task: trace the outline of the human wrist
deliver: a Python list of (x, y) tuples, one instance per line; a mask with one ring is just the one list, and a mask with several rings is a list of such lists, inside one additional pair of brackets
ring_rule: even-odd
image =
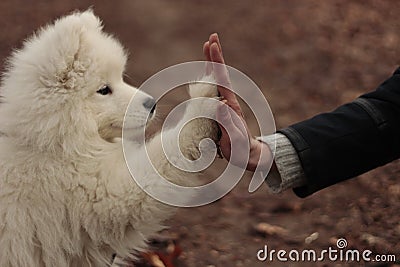
[(268, 145), (263, 142), (260, 141), (255, 139), (251, 139), (250, 142), (250, 150), (248, 163), (246, 169), (253, 172), (258, 168), (260, 170), (265, 170), (269, 168), (270, 166), (270, 161), (273, 158), (272, 153)]

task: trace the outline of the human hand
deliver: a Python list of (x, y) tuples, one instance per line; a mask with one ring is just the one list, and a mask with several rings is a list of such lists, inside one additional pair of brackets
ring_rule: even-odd
[[(231, 86), (229, 75), (225, 65), (207, 65), (207, 72), (211, 72), (211, 67), (213, 69), (216, 81), (226, 87), (218, 86), (219, 93), (223, 100), (217, 111), (217, 119), (220, 123), (221, 132), (220, 147), (222, 154), (227, 160), (231, 160), (231, 148), (232, 144), (241, 148), (249, 149), (249, 157), (247, 163), (246, 169), (254, 172), (258, 166), (260, 170), (265, 170), (269, 168), (271, 159), (273, 157), (268, 145), (257, 140), (252, 136), (244, 118), (242, 110), (235, 94), (230, 90)], [(222, 51), (222, 47), (218, 35), (215, 33), (210, 35), (209, 40), (203, 44), (203, 52), (207, 61), (216, 63), (225, 64)], [(236, 159), (230, 162), (235, 165), (241, 165), (243, 161), (240, 155), (232, 158)]]

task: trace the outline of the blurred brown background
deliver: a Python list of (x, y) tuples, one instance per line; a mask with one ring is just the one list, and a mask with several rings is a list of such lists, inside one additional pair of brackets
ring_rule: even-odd
[[(30, 35), (32, 31), (58, 17), (77, 9), (84, 10), (91, 6), (104, 22), (106, 31), (114, 34), (131, 53), (126, 73), (132, 78), (128, 81), (138, 86), (156, 72), (170, 65), (187, 61), (202, 59), (201, 46), (211, 32), (218, 32), (223, 44), (227, 63), (249, 75), (262, 89), (270, 104), (279, 128), (333, 108), (373, 89), (394, 71), (400, 60), (400, 2), (372, 0), (290, 1), (265, 0), (247, 1), (212, 0), (194, 1), (128, 0), (106, 1), (45, 1), (1, 0), (0, 5), (0, 58), (5, 59), (13, 48), (20, 47), (23, 39)], [(272, 249), (325, 249), (335, 245), (336, 238), (345, 237), (348, 242), (348, 248), (369, 249), (376, 253), (396, 253), (400, 258), (400, 228), (399, 217), (400, 203), (399, 162), (395, 162), (361, 177), (327, 189), (304, 200), (296, 198), (291, 191), (278, 196), (269, 194), (264, 186), (254, 194), (247, 193), (248, 179), (243, 179), (242, 183), (223, 199), (205, 207), (180, 210), (167, 224), (172, 227), (165, 233), (177, 239), (184, 252), (178, 259), (178, 266), (266, 266), (257, 260), (255, 253), (265, 245)], [(285, 231), (271, 232), (263, 235), (254, 232), (253, 227), (261, 222), (282, 227)], [(318, 238), (309, 244), (305, 244), (305, 238), (316, 231)], [(312, 266), (331, 266), (335, 263), (327, 263), (313, 263)], [(269, 266), (287, 266), (287, 263), (272, 262)], [(292, 263), (291, 266), (310, 266), (310, 263)], [(250, 119), (252, 130), (257, 128)]]

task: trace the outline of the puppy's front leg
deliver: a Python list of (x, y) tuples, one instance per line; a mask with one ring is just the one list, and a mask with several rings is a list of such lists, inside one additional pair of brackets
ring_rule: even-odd
[[(218, 94), (217, 87), (209, 82), (212, 82), (211, 77), (206, 77), (201, 80), (209, 83), (199, 82), (193, 83), (189, 85), (189, 93), (191, 97), (182, 118), (176, 127), (162, 132), (153, 138), (148, 145), (148, 150), (153, 164), (165, 178), (179, 184), (186, 185), (192, 184), (189, 176), (195, 176), (196, 172), (191, 171), (187, 172), (179, 168), (171, 167), (171, 165), (182, 166), (182, 162), (189, 160), (189, 161), (198, 159), (201, 155), (200, 146), (201, 141), (206, 138), (211, 139), (214, 143), (218, 143), (220, 131), (217, 122), (214, 120), (219, 103), (217, 99)], [(165, 151), (160, 151), (161, 146)], [(208, 149), (202, 151), (208, 153)], [(167, 153), (168, 157), (164, 154)]]
[[(192, 98), (187, 106), (186, 110), (180, 124), (185, 123), (179, 134), (179, 146), (184, 156), (191, 160), (197, 160), (200, 156), (200, 143), (203, 139), (208, 138), (217, 143), (219, 139), (220, 130), (216, 121), (215, 122), (215, 117), (218, 104), (219, 104), (217, 98), (218, 94), (217, 87), (213, 84), (201, 82), (189, 84), (189, 94)], [(210, 82), (211, 78), (210, 77), (206, 77), (201, 80)]]

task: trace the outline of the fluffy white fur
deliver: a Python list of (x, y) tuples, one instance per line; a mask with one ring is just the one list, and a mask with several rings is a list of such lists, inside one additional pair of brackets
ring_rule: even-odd
[[(146, 124), (146, 111), (142, 104), (151, 97), (124, 83), (122, 79), (126, 57), (124, 50), (116, 40), (103, 32), (100, 20), (90, 11), (76, 13), (60, 19), (40, 31), (23, 44), (23, 48), (12, 55), (2, 82), (0, 112), (0, 212), (0, 267), (109, 266), (113, 252), (121, 258), (127, 257), (131, 251), (143, 249), (147, 237), (160, 229), (163, 221), (171, 214), (172, 208), (149, 197), (136, 185), (129, 173), (124, 159), (120, 137), (124, 114), (131, 97), (135, 95), (135, 114), (128, 119), (134, 135), (135, 128)], [(190, 121), (180, 133), (180, 144), (183, 154), (191, 160), (199, 156), (198, 145), (203, 138), (218, 139), (218, 126), (211, 120), (202, 118)], [(179, 184), (188, 184), (195, 179), (195, 173), (185, 173), (172, 167), (161, 151), (160, 135), (156, 135), (148, 144), (148, 151), (157, 168), (168, 179)], [(151, 168), (141, 162), (145, 152), (142, 144), (132, 142), (126, 152), (134, 154), (139, 175), (155, 175)], [(216, 97), (216, 88), (210, 85), (191, 85), (191, 96)], [(187, 108), (185, 117), (198, 113), (213, 115), (216, 108), (197, 102)], [(167, 142), (178, 135), (178, 129), (170, 129), (163, 138)], [(112, 94), (104, 95), (96, 93), (104, 84), (113, 89)]]

